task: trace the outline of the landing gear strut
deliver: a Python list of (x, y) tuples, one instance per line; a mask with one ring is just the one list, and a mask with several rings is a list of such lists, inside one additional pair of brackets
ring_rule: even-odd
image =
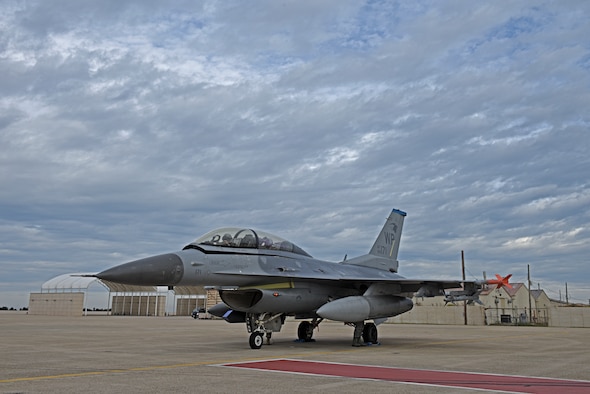
[(247, 329), (251, 334), (249, 340), (249, 344), (252, 349), (260, 349), (264, 342), (264, 334), (266, 334), (267, 344), (271, 345), (271, 337), (273, 332), (279, 332), (284, 322), (285, 316), (282, 314), (276, 314), (264, 313), (258, 314), (248, 313), (246, 316)]

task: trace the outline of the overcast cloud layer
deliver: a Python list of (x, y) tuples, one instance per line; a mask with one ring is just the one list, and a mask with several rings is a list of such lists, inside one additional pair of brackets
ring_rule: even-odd
[(367, 252), (392, 207), (407, 211), (399, 258), (401, 274), (408, 277), (460, 278), (460, 251), (465, 250), (468, 278), (513, 273), (516, 282), (525, 282), (529, 263), (534, 287), (542, 286), (551, 298), (565, 298), (566, 281), (571, 301), (587, 302), (590, 298), (590, 137), (590, 6), (587, 1), (532, 2), (394, 1), (350, 1), (163, 2), (139, 1), (1, 1), (0, 11), (0, 306), (27, 306), (29, 293), (57, 274), (95, 271), (148, 255), (177, 250), (212, 228), (235, 225), (264, 229), (290, 239), (315, 257), (335, 261)]

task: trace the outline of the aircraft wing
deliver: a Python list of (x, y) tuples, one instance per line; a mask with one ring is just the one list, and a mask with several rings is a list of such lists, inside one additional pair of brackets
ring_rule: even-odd
[[(420, 292), (419, 296), (429, 296), (444, 295), (444, 290), (460, 288), (464, 282), (456, 280), (422, 279), (406, 278), (398, 274), (376, 270), (372, 274), (367, 274), (366, 269), (345, 265), (331, 269), (323, 268), (314, 270), (301, 270), (282, 268), (278, 268), (272, 272), (261, 270), (254, 271), (250, 270), (247, 274), (248, 278), (256, 278), (261, 285), (266, 285), (273, 282), (278, 282), (303, 280), (307, 282), (333, 282), (334, 284), (359, 283), (385, 289), (379, 293), (386, 294), (413, 293)], [(237, 276), (244, 276), (245, 274), (239, 270), (222, 270), (214, 273), (218, 275)], [(248, 287), (256, 287), (249, 284)], [(468, 282), (474, 284), (477, 282)]]

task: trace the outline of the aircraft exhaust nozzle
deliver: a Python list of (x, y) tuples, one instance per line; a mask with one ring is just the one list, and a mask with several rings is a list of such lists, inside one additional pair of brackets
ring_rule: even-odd
[(384, 318), (399, 315), (412, 309), (413, 305), (412, 300), (404, 297), (389, 295), (382, 295), (378, 296), (351, 296), (342, 298), (325, 304), (315, 312), (321, 317), (337, 321), (347, 322), (347, 323), (364, 321), (364, 320)]
[(179, 256), (173, 253), (159, 255), (145, 258), (127, 263), (108, 269), (97, 274), (96, 277), (102, 280), (123, 284), (145, 286), (171, 286), (179, 283), (183, 276), (184, 272), (183, 263)]

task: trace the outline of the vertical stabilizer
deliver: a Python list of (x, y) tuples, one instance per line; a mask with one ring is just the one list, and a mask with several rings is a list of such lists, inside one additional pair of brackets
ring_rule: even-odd
[(397, 272), (398, 268), (398, 263), (397, 259), (402, 230), (404, 220), (406, 213), (400, 210), (393, 209), (370, 251), (369, 254), (348, 260), (344, 263), (355, 265), (364, 266), (381, 269), (393, 272)]
[(370, 254), (373, 255), (397, 261), (397, 259), (403, 224), (406, 213), (397, 209), (393, 209), (377, 239), (371, 249)]

